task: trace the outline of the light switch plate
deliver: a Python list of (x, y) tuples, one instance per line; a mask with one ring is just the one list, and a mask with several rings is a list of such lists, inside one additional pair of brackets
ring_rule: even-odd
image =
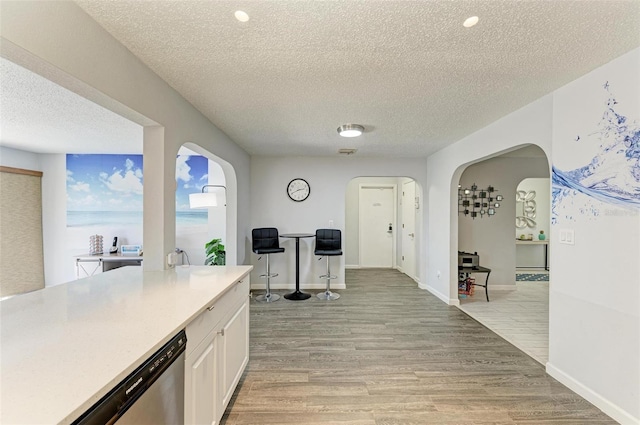
[(559, 234), (559, 239), (560, 243), (564, 244), (575, 245), (575, 234), (574, 229), (560, 229)]

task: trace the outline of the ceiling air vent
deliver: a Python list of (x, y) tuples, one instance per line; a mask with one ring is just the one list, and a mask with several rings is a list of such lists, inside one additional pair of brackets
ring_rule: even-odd
[(339, 151), (337, 152), (342, 155), (351, 155), (356, 153), (357, 151), (357, 149), (352, 149), (345, 148), (337, 150)]

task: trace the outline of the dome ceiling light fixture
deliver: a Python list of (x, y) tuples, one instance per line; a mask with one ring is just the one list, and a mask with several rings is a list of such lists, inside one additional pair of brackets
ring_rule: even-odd
[(357, 137), (361, 135), (364, 131), (364, 127), (362, 125), (354, 124), (347, 124), (339, 126), (337, 130), (340, 136), (345, 137)]

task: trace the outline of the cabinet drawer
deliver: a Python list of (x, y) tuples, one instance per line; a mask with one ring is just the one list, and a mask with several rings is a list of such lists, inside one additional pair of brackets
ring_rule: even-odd
[(225, 316), (230, 310), (230, 308), (237, 304), (242, 299), (248, 296), (249, 290), (249, 277), (247, 276), (242, 280), (237, 282), (219, 299), (207, 306), (207, 309), (194, 319), (186, 326), (187, 340), (187, 346), (186, 351), (188, 355), (213, 329)]
[(222, 299), (219, 300), (220, 305), (223, 309), (228, 310), (236, 305), (239, 301), (243, 301), (244, 299), (248, 297), (250, 284), (249, 283), (249, 276), (247, 276), (239, 281), (231, 288), (229, 290)]

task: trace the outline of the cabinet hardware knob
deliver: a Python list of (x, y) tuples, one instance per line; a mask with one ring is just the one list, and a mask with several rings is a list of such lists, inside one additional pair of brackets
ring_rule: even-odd
[(224, 329), (221, 330), (217, 332), (217, 333), (222, 336), (224, 336)]
[(212, 311), (215, 307), (215, 305), (212, 305), (208, 307), (207, 308), (208, 311)]

